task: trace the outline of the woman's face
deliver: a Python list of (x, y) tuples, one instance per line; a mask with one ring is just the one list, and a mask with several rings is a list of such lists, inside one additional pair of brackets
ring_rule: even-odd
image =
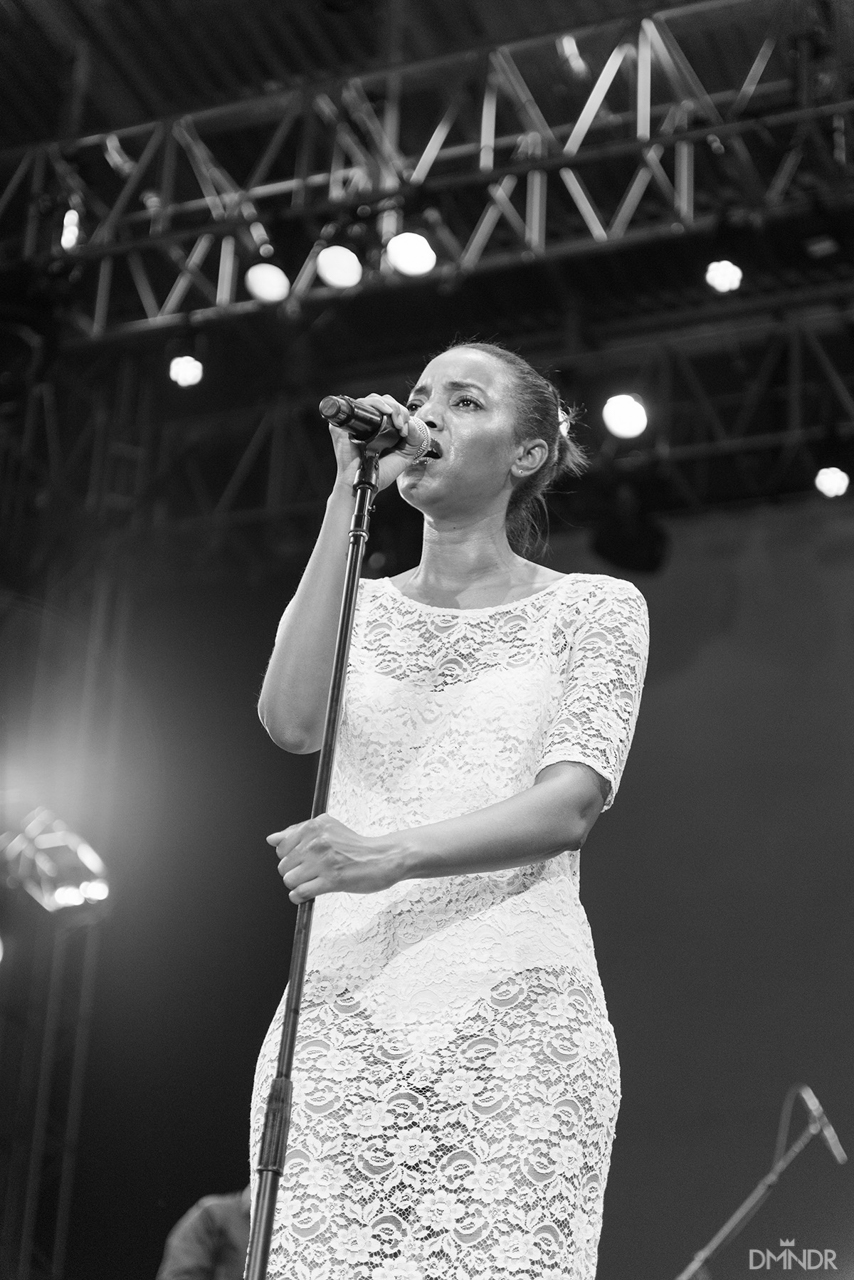
[(462, 346), (439, 355), (427, 365), (407, 401), (408, 410), (428, 424), (441, 447), (442, 456), (409, 466), (396, 481), (405, 501), (436, 519), (481, 515), (493, 510), (504, 513), (513, 485), (511, 469), (520, 451), (515, 439), (515, 412), (512, 393), (512, 373), (495, 356)]

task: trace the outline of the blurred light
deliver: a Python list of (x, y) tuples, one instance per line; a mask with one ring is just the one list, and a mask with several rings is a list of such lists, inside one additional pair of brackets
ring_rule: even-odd
[(710, 262), (707, 267), (705, 275), (706, 282), (717, 292), (724, 293), (737, 290), (741, 284), (743, 276), (742, 270), (731, 261), (725, 259), (717, 261)]
[(603, 407), (602, 416), (606, 427), (611, 434), (621, 439), (630, 439), (639, 436), (646, 428), (648, 421), (645, 407), (638, 397), (628, 394), (619, 394), (609, 398)]
[(77, 245), (80, 238), (80, 221), (78, 211), (69, 207), (64, 216), (60, 242), (62, 250), (69, 250)]
[(171, 380), (181, 387), (188, 387), (198, 384), (202, 379), (204, 370), (202, 362), (192, 355), (181, 355), (171, 358), (169, 368), (169, 375)]
[(91, 902), (105, 900), (109, 894), (109, 887), (106, 881), (101, 879), (81, 882), (80, 890), (86, 900)]
[(436, 263), (436, 254), (425, 237), (417, 233), (403, 232), (392, 237), (386, 246), (387, 260), (394, 269), (403, 275), (412, 276), (425, 275), (433, 269)]
[(59, 908), (82, 905), (85, 900), (84, 894), (79, 886), (71, 885), (58, 885), (54, 891), (53, 896), (53, 901), (56, 907)]
[(4, 952), (4, 948), (2, 936), (0, 936), (0, 962), (2, 962)]
[(267, 303), (275, 303), (283, 301), (288, 295), (290, 291), (290, 282), (284, 271), (278, 266), (272, 263), (256, 263), (249, 267), (245, 275), (245, 283), (248, 291), (256, 300)]
[(839, 467), (833, 466), (819, 468), (814, 480), (815, 486), (822, 495), (828, 498), (842, 497), (847, 491), (849, 486), (849, 475)]
[(840, 252), (840, 244), (834, 237), (828, 234), (821, 234), (810, 237), (803, 242), (807, 254), (815, 260), (821, 260), (835, 255)]
[(362, 266), (356, 254), (347, 247), (340, 245), (329, 245), (319, 252), (316, 263), (317, 272), (322, 281), (330, 287), (344, 289), (353, 287), (360, 282), (362, 275)]
[(566, 63), (573, 75), (580, 79), (586, 79), (590, 77), (590, 67), (580, 53), (576, 39), (571, 35), (565, 35), (557, 39), (556, 46), (558, 54)]
[(30, 812), (22, 819), (18, 830), (7, 831), (0, 836), (0, 860), (5, 861), (8, 883), (22, 887), (48, 912), (102, 902), (109, 896), (105, 865), (94, 849), (48, 809), (40, 807)]

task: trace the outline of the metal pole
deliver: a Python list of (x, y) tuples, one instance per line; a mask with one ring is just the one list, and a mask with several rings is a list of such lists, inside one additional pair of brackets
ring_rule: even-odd
[(53, 952), (40, 1058), (36, 1099), (32, 1131), (33, 1135), (27, 1174), (22, 1218), (18, 1276), (16, 1280), (29, 1280), (32, 1258), (33, 1242), (42, 1177), (42, 1168), (47, 1135), (48, 1117), (58, 1036), (67, 939), (67, 931), (58, 920), (53, 941)]
[(63, 1272), (70, 1217), (71, 1201), (81, 1119), (86, 1067), (93, 1010), (98, 942), (97, 920), (91, 920), (84, 926), (86, 930), (81, 981), (75, 1025), (73, 1053), (56, 1214), (51, 1273), (55, 1280), (60, 1280)]
[[(266, 1279), (279, 1183), (284, 1170), (292, 1101), (292, 1072), (310, 937), (313, 903), (310, 899), (298, 906), (276, 1075), (268, 1095), (257, 1167), (259, 1181), (253, 1208), (251, 1236), (247, 1260), (246, 1280)], [(376, 441), (363, 447), (359, 471), (354, 485), (355, 503), (349, 534), (348, 554), (325, 723), (312, 808), (312, 818), (324, 812), (327, 807), (361, 567), (377, 485), (379, 447)]]

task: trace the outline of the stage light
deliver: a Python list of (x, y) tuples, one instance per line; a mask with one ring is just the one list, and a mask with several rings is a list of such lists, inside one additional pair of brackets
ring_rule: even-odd
[(17, 831), (7, 831), (0, 836), (0, 860), (4, 861), (9, 882), (19, 884), (49, 912), (102, 902), (110, 895), (103, 861), (90, 845), (47, 809), (37, 808), (23, 818)]
[(86, 900), (92, 902), (105, 900), (109, 894), (109, 887), (106, 881), (101, 879), (97, 879), (90, 881), (85, 881), (80, 884), (80, 890)]
[(290, 282), (284, 271), (273, 263), (256, 263), (249, 267), (245, 275), (245, 283), (248, 291), (258, 301), (272, 304), (280, 302), (287, 298), (290, 291)]
[(202, 380), (204, 369), (202, 362), (193, 355), (185, 354), (172, 357), (169, 366), (169, 378), (180, 387), (187, 387), (196, 385)]
[(648, 423), (647, 413), (640, 398), (631, 394), (620, 394), (609, 397), (602, 410), (602, 416), (606, 427), (611, 434), (620, 439), (632, 439), (642, 434)]
[(54, 890), (53, 900), (56, 908), (60, 908), (78, 906), (84, 904), (85, 898), (79, 886), (69, 885), (60, 885)]
[(724, 259), (709, 263), (706, 270), (705, 279), (712, 289), (720, 293), (724, 293), (737, 290), (741, 284), (743, 276), (742, 270), (733, 262)]
[(316, 263), (318, 276), (327, 285), (332, 288), (345, 289), (353, 287), (359, 283), (362, 276), (362, 266), (356, 254), (344, 245), (327, 245), (318, 255)]
[(843, 496), (849, 488), (850, 478), (846, 471), (836, 466), (827, 466), (819, 469), (814, 480), (815, 486), (822, 495), (828, 498), (833, 498)]
[(410, 232), (402, 232), (392, 237), (386, 246), (387, 260), (394, 269), (403, 275), (415, 277), (427, 274), (433, 269), (436, 263), (436, 254), (427, 239), (418, 233)]
[(63, 224), (60, 241), (61, 248), (66, 251), (75, 247), (79, 241), (81, 232), (79, 213), (74, 208), (69, 208), (64, 215)]

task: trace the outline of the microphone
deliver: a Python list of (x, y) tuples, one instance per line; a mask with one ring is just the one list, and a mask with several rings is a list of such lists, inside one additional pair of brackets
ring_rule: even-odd
[(822, 1137), (832, 1154), (839, 1164), (847, 1162), (847, 1156), (836, 1134), (815, 1094), (808, 1085), (799, 1085), (798, 1091), (812, 1118), (814, 1132), (821, 1132)]
[(438, 458), (442, 456), (441, 448), (431, 435), (426, 424), (417, 417), (409, 417), (410, 436), (403, 437), (394, 425), (389, 415), (371, 405), (347, 396), (329, 396), (325, 397), (320, 403), (319, 409), (322, 416), (334, 426), (348, 430), (351, 438), (360, 443), (378, 441), (386, 447), (386, 451), (396, 451), (415, 462), (428, 457)]

